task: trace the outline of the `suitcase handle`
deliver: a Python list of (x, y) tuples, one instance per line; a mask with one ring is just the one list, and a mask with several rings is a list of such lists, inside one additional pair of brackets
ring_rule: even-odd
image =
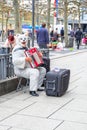
[[(51, 81), (46, 81), (46, 89), (47, 89), (55, 91), (55, 80)], [(53, 86), (52, 87), (48, 87), (51, 85), (48, 84), (53, 84)]]
[(64, 74), (63, 77), (65, 77), (69, 74)]

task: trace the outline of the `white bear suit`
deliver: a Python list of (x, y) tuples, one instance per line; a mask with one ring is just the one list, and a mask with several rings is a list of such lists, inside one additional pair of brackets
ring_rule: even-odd
[(41, 87), (41, 86), (43, 83), (44, 78), (46, 73), (46, 69), (43, 67), (31, 68), (29, 63), (25, 61), (27, 60), (25, 60), (26, 56), (24, 52), (26, 50), (24, 49), (19, 49), (24, 47), (22, 45), (20, 42), (18, 43), (17, 44), (12, 51), (12, 59), (14, 67), (14, 71), (17, 76), (19, 77), (23, 77), (27, 79), (30, 79), (29, 90), (32, 91), (37, 91), (38, 88)]

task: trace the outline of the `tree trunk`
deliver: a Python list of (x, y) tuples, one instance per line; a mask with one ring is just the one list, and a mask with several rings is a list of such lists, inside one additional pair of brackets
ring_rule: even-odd
[(68, 31), (67, 33), (68, 28), (68, 24), (67, 15), (68, 17), (67, 10), (67, 0), (65, 0), (64, 5), (64, 31), (65, 43), (65, 47), (68, 47)]
[(3, 22), (4, 24), (3, 15), (3, 8), (2, 10), (2, 41), (4, 41), (4, 32), (3, 25), (4, 27)]
[(50, 10), (51, 0), (48, 0), (48, 11), (47, 22), (47, 26), (49, 32), (50, 22)]
[(79, 28), (81, 28), (80, 17), (80, 4), (78, 7), (78, 16), (79, 22), (78, 20)]
[(21, 33), (21, 28), (20, 15), (19, 5), (18, 0), (13, 0), (14, 12), (15, 24), (15, 33)]

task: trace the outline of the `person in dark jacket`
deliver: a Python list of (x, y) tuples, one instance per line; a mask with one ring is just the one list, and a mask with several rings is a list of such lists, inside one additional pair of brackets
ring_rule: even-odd
[(77, 47), (78, 50), (81, 42), (82, 36), (82, 32), (80, 28), (76, 31), (75, 35)]
[(46, 24), (44, 22), (42, 25), (42, 29), (41, 27), (37, 32), (37, 42), (39, 47), (42, 48), (47, 48), (49, 43), (49, 35), (48, 30), (44, 27), (46, 27)]
[(61, 37), (61, 41), (63, 44), (64, 38), (64, 31), (63, 26), (60, 32)]
[(50, 33), (50, 40), (51, 42), (53, 37), (54, 31), (53, 29)]

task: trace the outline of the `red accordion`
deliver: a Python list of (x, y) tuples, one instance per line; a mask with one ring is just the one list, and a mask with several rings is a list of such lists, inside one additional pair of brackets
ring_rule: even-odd
[(35, 48), (28, 49), (30, 50), (25, 51), (25, 55), (28, 57), (31, 57), (32, 58), (32, 62), (30, 64), (31, 67), (34, 68), (38, 67), (39, 66), (44, 63), (42, 59), (43, 58), (39, 56), (39, 52), (37, 48), (33, 47)]

